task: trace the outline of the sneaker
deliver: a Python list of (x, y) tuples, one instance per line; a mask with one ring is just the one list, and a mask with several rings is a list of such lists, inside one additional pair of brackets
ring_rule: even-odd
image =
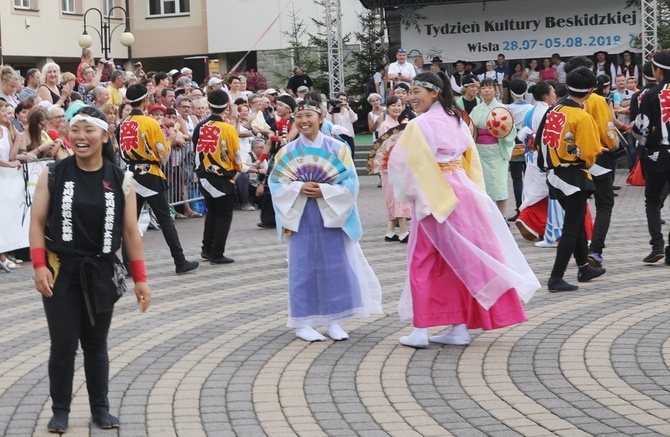
[(185, 260), (183, 262), (179, 263), (176, 267), (176, 273), (177, 275), (181, 275), (189, 272), (194, 270), (199, 267), (199, 262), (195, 261), (191, 261)]
[(549, 293), (562, 292), (568, 292), (575, 291), (579, 288), (577, 285), (573, 285), (568, 283), (562, 278), (558, 278), (550, 277), (547, 283)]
[(579, 267), (578, 276), (578, 282), (587, 282), (602, 275), (606, 273), (606, 269), (601, 267), (593, 267), (588, 264), (582, 267)]
[(664, 251), (660, 250), (652, 250), (652, 251), (648, 256), (643, 259), (643, 262), (648, 263), (655, 263), (664, 258), (666, 256), (665, 255)]
[(538, 242), (537, 241), (534, 245), (537, 247), (544, 248), (555, 248), (558, 246), (558, 242), (556, 241), (552, 243), (547, 243), (547, 242), (543, 240)]
[(253, 205), (249, 204), (246, 204), (241, 206), (241, 210), (246, 211), (255, 211), (256, 209)]
[(602, 267), (603, 259), (602, 254), (594, 252), (589, 252), (588, 257), (588, 262), (590, 266), (595, 267)]

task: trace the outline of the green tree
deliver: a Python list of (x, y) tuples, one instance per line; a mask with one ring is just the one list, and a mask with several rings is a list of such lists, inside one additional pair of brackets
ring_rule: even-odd
[(349, 94), (359, 95), (365, 97), (365, 85), (374, 74), (376, 65), (384, 63), (386, 55), (386, 50), (382, 50), (382, 40), (384, 36), (384, 31), (377, 20), (377, 16), (374, 10), (367, 10), (361, 14), (357, 14), (361, 30), (353, 34), (360, 45), (359, 50), (351, 53), (351, 73), (346, 77), (347, 89)]
[(293, 74), (293, 67), (300, 67), (303, 72), (311, 76), (318, 71), (319, 64), (314, 53), (314, 48), (302, 43), (308, 36), (311, 44), (311, 36), (307, 31), (307, 27), (304, 20), (299, 19), (293, 7), (289, 13), (291, 26), (289, 30), (282, 32), (288, 39), (288, 50), (277, 51), (277, 56), (281, 64), (290, 64), (290, 68), (285, 68), (280, 71), (274, 70), (272, 72), (280, 81), (280, 83), (286, 83)]

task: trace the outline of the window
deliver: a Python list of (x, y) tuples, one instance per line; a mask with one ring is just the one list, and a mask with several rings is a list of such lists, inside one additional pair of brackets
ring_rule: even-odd
[(74, 13), (76, 12), (75, 7), (75, 0), (62, 0), (62, 12), (67, 13)]
[(14, 7), (17, 9), (31, 9), (31, 1), (29, 0), (14, 0)]
[[(103, 0), (103, 12), (106, 18), (110, 10), (115, 7), (119, 6), (123, 7), (120, 0)], [(119, 9), (115, 9), (109, 16), (111, 18), (122, 18), (122, 13)]]
[(167, 15), (186, 14), (190, 12), (190, 0), (149, 0), (149, 15)]

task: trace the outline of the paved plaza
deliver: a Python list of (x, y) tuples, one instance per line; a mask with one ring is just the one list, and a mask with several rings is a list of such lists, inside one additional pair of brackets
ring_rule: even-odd
[[(81, 356), (77, 358), (74, 393), (68, 436), (150, 436), (155, 437), (246, 436), (567, 436), (611, 435), (634, 436), (670, 435), (670, 268), (663, 263), (644, 265), (640, 260), (649, 253), (642, 187), (626, 186), (624, 172), (617, 174), (619, 191), (604, 255), (607, 274), (568, 294), (550, 294), (543, 287), (527, 306), (528, 322), (496, 331), (473, 330), (473, 343), (467, 347), (431, 345), (422, 351), (400, 346), (397, 339), (412, 330), (407, 322), (398, 320), (396, 305), (406, 277), (406, 245), (383, 242), (386, 222), (382, 193), (375, 177), (362, 177), (359, 204), (364, 230), (361, 246), (383, 287), (384, 315), (342, 323), (350, 335), (349, 341), (310, 343), (295, 339), (294, 331), (286, 327), (287, 283), (285, 244), (278, 242), (276, 231), (257, 229), (258, 212), (235, 211), (227, 253), (236, 263), (222, 266), (203, 265), (191, 275), (177, 277), (166, 246), (159, 231), (150, 231), (144, 236), (149, 282), (155, 296), (150, 311), (141, 315), (131, 293), (117, 303), (109, 341), (111, 365), (109, 402), (122, 423), (120, 430), (104, 431), (91, 427)], [(39, 294), (34, 290), (30, 263), (9, 274), (0, 272), (0, 436), (43, 436), (51, 414), (47, 375), (49, 340)], [(522, 239), (514, 226), (512, 233), (544, 286), (555, 255), (555, 250), (538, 248)], [(176, 225), (189, 258), (198, 259), (203, 219), (178, 220)], [(576, 284), (577, 268), (571, 263), (565, 279)]]

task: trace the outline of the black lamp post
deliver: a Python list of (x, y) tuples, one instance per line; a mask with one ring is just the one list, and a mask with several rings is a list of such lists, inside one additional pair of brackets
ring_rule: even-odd
[(87, 48), (91, 46), (93, 42), (92, 37), (88, 34), (86, 20), (87, 14), (92, 11), (96, 11), (100, 16), (100, 30), (90, 25), (87, 26), (97, 32), (100, 37), (101, 48), (105, 59), (109, 59), (109, 54), (111, 43), (111, 37), (115, 30), (123, 24), (119, 24), (112, 28), (111, 25), (111, 16), (114, 10), (118, 9), (122, 11), (125, 17), (125, 29), (120, 38), (120, 43), (125, 47), (132, 45), (134, 41), (134, 37), (129, 29), (128, 13), (123, 7), (117, 6), (111, 8), (108, 12), (106, 18), (100, 10), (96, 8), (89, 8), (84, 14), (84, 30), (77, 43), (83, 48)]

